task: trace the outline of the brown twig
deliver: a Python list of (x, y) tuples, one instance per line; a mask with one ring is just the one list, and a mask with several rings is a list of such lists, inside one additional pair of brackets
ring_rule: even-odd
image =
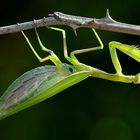
[(104, 18), (99, 18), (101, 19), (83, 17), (70, 15), (61, 13), (62, 12), (54, 12), (53, 14), (49, 14), (50, 17), (45, 18), (45, 17), (41, 19), (37, 20), (36, 19), (36, 24), (34, 24), (34, 21), (27, 22), (15, 24), (13, 25), (0, 27), (0, 34), (7, 34), (21, 31), (22, 30), (26, 30), (31, 29), (37, 27), (49, 26), (56, 25), (67, 25), (71, 27), (75, 30), (75, 29), (83, 27), (92, 28), (103, 30), (105, 30), (117, 32), (126, 33), (136, 35), (140, 35), (140, 27), (139, 25), (135, 25), (118, 22), (112, 19), (110, 15), (108, 9), (106, 15)]

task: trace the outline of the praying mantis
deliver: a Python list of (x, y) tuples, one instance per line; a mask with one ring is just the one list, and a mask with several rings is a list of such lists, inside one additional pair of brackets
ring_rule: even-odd
[(60, 61), (56, 54), (51, 50), (45, 47), (42, 43), (36, 28), (35, 29), (36, 36), (40, 46), (43, 51), (44, 51), (50, 54), (44, 58), (41, 58), (35, 50), (27, 37), (23, 31), (21, 31), (24, 37), (32, 51), (36, 57), (40, 62), (44, 62), (51, 59), (55, 66), (49, 65), (42, 66), (31, 70), (25, 73), (15, 80), (8, 88), (0, 98), (0, 120), (7, 117), (29, 107), (47, 99), (75, 84), (76, 84), (90, 76), (118, 82), (140, 84), (140, 73), (133, 75), (125, 75), (122, 73), (122, 69), (116, 52), (116, 48), (137, 61), (140, 62), (140, 51), (137, 47), (128, 45), (113, 41), (109, 43), (109, 49), (111, 57), (112, 62), (116, 71), (115, 74), (108, 73), (97, 68), (92, 67), (80, 62), (75, 55), (78, 54), (98, 50), (103, 49), (103, 44), (95, 29), (92, 29), (100, 45), (97, 47), (88, 48), (79, 50), (72, 51), (69, 56), (68, 54), (66, 38), (66, 34), (65, 30), (58, 28), (52, 27), (48, 28), (61, 32), (63, 37), (63, 46), (64, 56), (70, 64), (66, 64)]

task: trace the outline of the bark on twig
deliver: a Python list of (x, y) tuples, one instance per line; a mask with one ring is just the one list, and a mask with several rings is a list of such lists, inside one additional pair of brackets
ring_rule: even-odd
[(0, 34), (7, 34), (21, 31), (22, 30), (26, 30), (31, 29), (37, 27), (49, 26), (58, 25), (67, 25), (71, 27), (75, 30), (75, 29), (83, 27), (92, 28), (103, 30), (105, 30), (117, 32), (126, 33), (136, 35), (140, 35), (140, 27), (139, 25), (135, 25), (118, 22), (112, 19), (107, 9), (107, 13), (105, 17), (103, 18), (98, 18), (100, 19), (95, 18), (91, 18), (76, 16), (65, 14), (64, 14), (60, 12), (54, 12), (53, 14), (49, 14), (49, 17), (45, 18), (45, 17), (41, 19), (33, 21), (21, 23), (16, 24), (7, 26), (0, 27)]

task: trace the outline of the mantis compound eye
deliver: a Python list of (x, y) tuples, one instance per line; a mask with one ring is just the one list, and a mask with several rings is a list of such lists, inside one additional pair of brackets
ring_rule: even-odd
[(134, 84), (140, 84), (140, 73), (136, 74), (136, 75), (133, 81)]

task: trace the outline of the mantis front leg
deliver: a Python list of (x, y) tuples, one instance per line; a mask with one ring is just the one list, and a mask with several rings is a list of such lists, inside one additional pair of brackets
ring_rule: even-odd
[(136, 46), (132, 46), (130, 45), (124, 44), (114, 41), (113, 41), (109, 43), (109, 49), (112, 61), (113, 64), (116, 71), (116, 74), (120, 76), (122, 75), (123, 76), (122, 72), (122, 68), (117, 55), (116, 50), (117, 49), (129, 56), (139, 62), (140, 62), (140, 51)]

